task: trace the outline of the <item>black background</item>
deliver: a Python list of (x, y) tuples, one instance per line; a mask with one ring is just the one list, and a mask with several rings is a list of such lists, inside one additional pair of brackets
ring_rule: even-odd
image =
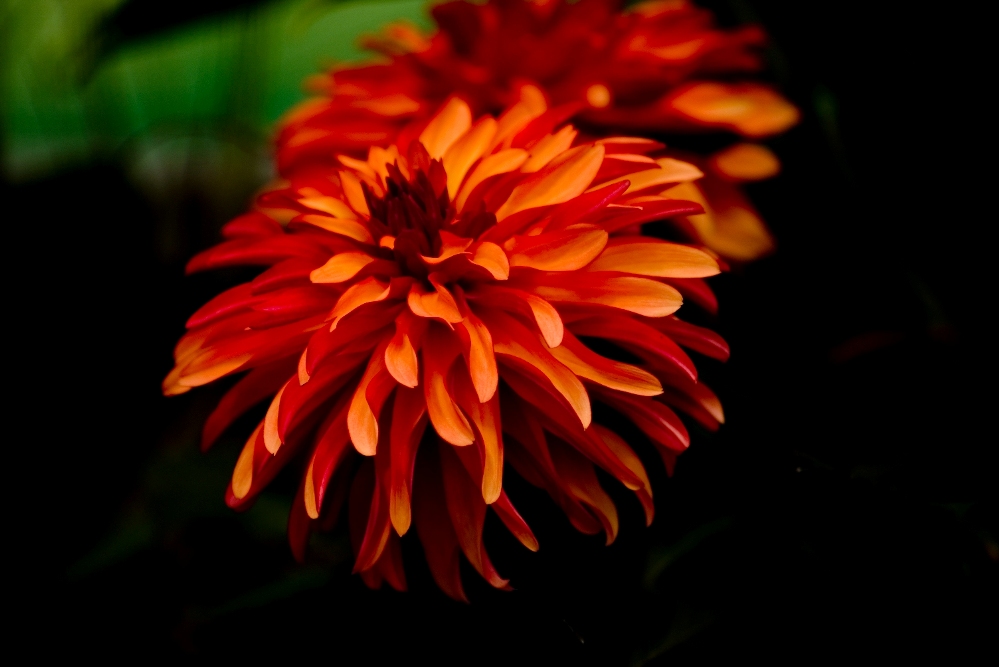
[[(919, 656), (938, 649), (954, 659), (970, 657), (997, 626), (996, 454), (992, 431), (995, 355), (988, 314), (993, 305), (990, 247), (993, 108), (986, 103), (989, 81), (981, 16), (970, 4), (948, 3), (927, 11), (912, 3), (754, 2), (710, 3), (725, 23), (759, 20), (773, 37), (770, 76), (804, 111), (801, 125), (769, 143), (785, 163), (783, 175), (749, 190), (779, 240), (778, 254), (715, 280), (722, 307), (714, 325), (733, 346), (731, 362), (700, 364), (725, 404), (728, 422), (717, 435), (696, 430), (672, 480), (650, 462), (658, 516), (648, 530), (630, 494), (614, 492), (623, 519), (619, 540), (613, 545), (575, 533), (540, 492), (508, 476), (510, 492), (543, 545), (537, 555), (523, 551), (495, 525), (487, 525), (487, 547), (516, 590), (496, 593), (467, 570), (470, 605), (455, 604), (434, 588), (415, 545), (404, 546), (411, 592), (369, 591), (350, 572), (349, 548), (341, 537), (321, 540), (306, 566), (295, 565), (282, 535), (284, 513), (295, 480), (288, 475), (246, 515), (231, 514), (221, 500), (240, 442), (236, 431), (204, 457), (195, 450), (195, 434), (221, 392), (213, 387), (167, 401), (158, 390), (187, 315), (240, 274), (182, 277), (183, 259), (212, 243), (230, 211), (218, 212), (182, 187), (169, 214), (136, 191), (113, 159), (39, 181), (3, 186), (10, 273), (8, 325), (18, 330), (9, 379), (15, 413), (9, 416), (9, 450), (28, 454), (28, 461), (7, 464), (11, 493), (12, 541), (29, 565), (9, 583), (28, 592), (24, 615), (41, 651), (158, 656), (312, 656), (335, 665), (422, 662), (474, 664), (685, 664), (748, 656), (806, 661), (834, 658)], [(160, 230), (176, 224), (175, 252), (163, 253)]]

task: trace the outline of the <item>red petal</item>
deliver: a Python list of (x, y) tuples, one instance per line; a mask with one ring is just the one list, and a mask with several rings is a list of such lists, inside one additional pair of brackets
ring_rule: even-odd
[(467, 602), (462, 586), (460, 574), (460, 553), (456, 534), (449, 518), (438, 449), (436, 445), (427, 447), (417, 462), (416, 484), (413, 497), (413, 515), (420, 540), (423, 546), (427, 562), (436, 583), (445, 593), (456, 600)]

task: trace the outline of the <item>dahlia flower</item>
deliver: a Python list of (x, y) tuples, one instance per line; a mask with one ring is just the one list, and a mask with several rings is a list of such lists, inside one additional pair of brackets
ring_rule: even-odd
[[(598, 136), (621, 130), (654, 136), (720, 130), (753, 140), (782, 132), (798, 121), (798, 110), (767, 85), (739, 79), (761, 68), (764, 34), (755, 26), (729, 31), (715, 28), (711, 14), (682, 0), (644, 2), (620, 12), (618, 0), (547, 1), (497, 0), (476, 4), (460, 0), (434, 6), (432, 12), (440, 31), (428, 38), (409, 25), (392, 25), (379, 37), (368, 39), (366, 45), (386, 58), (387, 63), (339, 68), (311, 80), (311, 87), (318, 95), (288, 113), (278, 134), (279, 165), (284, 174), (302, 164), (346, 153), (363, 158), (369, 144), (390, 142), (399, 128), (436, 110), (444, 99), (456, 94), (467, 101), (476, 113), (496, 113), (518, 100), (525, 84), (542, 90), (548, 102)], [(772, 250), (773, 243), (767, 229), (739, 189), (738, 183), (772, 177), (780, 165), (767, 148), (750, 142), (696, 162), (705, 172), (705, 178), (683, 194), (704, 204), (705, 212), (689, 221), (693, 238), (732, 260), (751, 260)]]
[[(190, 260), (189, 272), (236, 265), (269, 267), (251, 281), (224, 292), (193, 314), (175, 352), (176, 365), (164, 382), (164, 393), (175, 394), (242, 372), (205, 424), (203, 445), (207, 448), (238, 416), (269, 397), (269, 407), (239, 456), (225, 499), (232, 508), (245, 508), (282, 468), (294, 461), (303, 471), (288, 526), (293, 550), (301, 559), (311, 531), (334, 523), (346, 501), (356, 570), (368, 585), (406, 588), (399, 541), (414, 525), (437, 584), (453, 598), (465, 599), (459, 572), (459, 553), (495, 588), (508, 586), (490, 562), (482, 541), (484, 516), (489, 508), (526, 548), (538, 549), (535, 537), (504, 491), (505, 465), (550, 494), (579, 531), (616, 538), (618, 513), (594, 472), (598, 466), (637, 494), (649, 522), (653, 515), (652, 490), (640, 459), (620, 435), (592, 420), (591, 401), (602, 402), (633, 422), (647, 436), (670, 470), (690, 439), (674, 408), (713, 429), (724, 419), (718, 399), (701, 382), (683, 346), (723, 360), (729, 349), (716, 334), (676, 318), (684, 294), (710, 308), (714, 298), (702, 279), (720, 271), (715, 257), (700, 249), (641, 235), (641, 224), (699, 213), (699, 205), (660, 193), (701, 175), (695, 166), (669, 158), (646, 157), (658, 144), (645, 139), (618, 137), (585, 142), (534, 94), (496, 117), (487, 114), (475, 121), (468, 104), (454, 97), (432, 119), (404, 128), (395, 144), (370, 148), (366, 161), (341, 154), (334, 167), (317, 166), (258, 196), (254, 210), (226, 224), (225, 241)], [(625, 364), (596, 353), (587, 339), (601, 339), (630, 352), (641, 363)]]

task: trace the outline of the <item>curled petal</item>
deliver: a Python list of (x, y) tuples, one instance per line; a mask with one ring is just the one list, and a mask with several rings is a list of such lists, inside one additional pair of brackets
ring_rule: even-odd
[(460, 347), (454, 335), (438, 326), (433, 326), (427, 333), (422, 353), (424, 364), (424, 392), (430, 419), (437, 433), (445, 440), (454, 445), (462, 446), (472, 444), (474, 437), (471, 426), (453, 399), (447, 384), (450, 369), (459, 354)]

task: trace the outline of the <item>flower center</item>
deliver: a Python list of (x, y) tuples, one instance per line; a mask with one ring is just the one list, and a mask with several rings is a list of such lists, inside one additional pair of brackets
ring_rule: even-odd
[(450, 238), (459, 236), (471, 239), (497, 222), (493, 214), (481, 211), (473, 215), (458, 213), (450, 200), (447, 188), (447, 176), (440, 160), (432, 160), (421, 150), (422, 155), (412, 162), (422, 162), (421, 167), (410, 166), (411, 176), (407, 178), (396, 164), (387, 164), (388, 177), (384, 179), (386, 194), (378, 197), (366, 184), (362, 184), (369, 210), (371, 231), (376, 237), (385, 236), (393, 237), (392, 252), (404, 274), (424, 280), (437, 268), (427, 263), (427, 258), (439, 258), (447, 249), (447, 243), (441, 232)]

